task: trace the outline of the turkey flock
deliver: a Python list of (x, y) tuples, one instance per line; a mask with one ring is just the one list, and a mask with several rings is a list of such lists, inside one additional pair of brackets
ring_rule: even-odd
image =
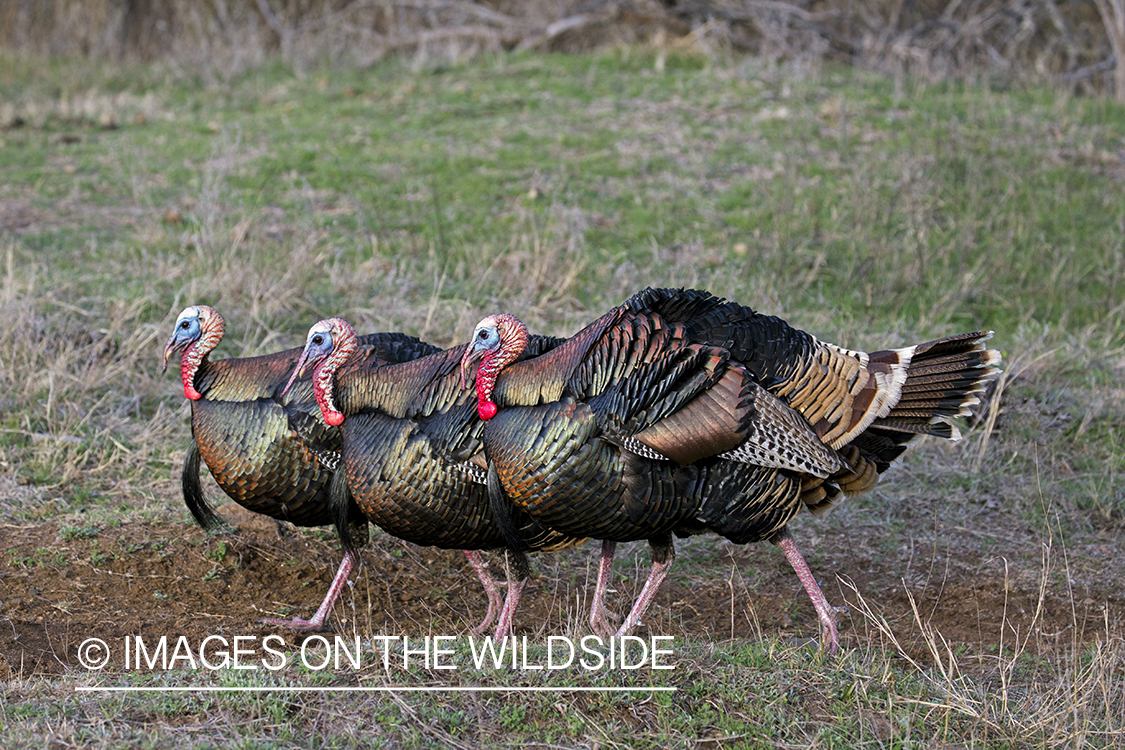
[[(463, 550), (486, 591), (488, 611), (472, 632), (508, 637), (530, 570), (527, 553), (556, 551), (591, 539), (601, 541), (601, 557), (588, 620), (597, 635), (628, 635), (640, 622), (674, 561), (674, 538), (710, 533), (740, 544), (766, 540), (781, 548), (809, 596), (820, 621), (823, 647), (834, 653), (840, 643), (833, 611), (787, 528), (802, 507), (819, 515), (843, 497), (868, 491), (906, 450), (926, 435), (958, 440), (952, 418), (968, 416), (999, 369), (1000, 353), (985, 346), (991, 332), (970, 333), (871, 354), (830, 345), (771, 316), (697, 290), (647, 288), (566, 339), (534, 335), (508, 312), (483, 318), (467, 345), (442, 350), (402, 333), (360, 335), (340, 317), (321, 320), (310, 327), (304, 347), (253, 358), (210, 360), (225, 331), (219, 312), (201, 304), (181, 312), (164, 350), (164, 365), (178, 353), (184, 394), (191, 404), (192, 438), (181, 473), (184, 500), (194, 519), (207, 530), (222, 525), (200, 487), (200, 459), (223, 491), (247, 510), (301, 526), (335, 525), (345, 554), (324, 601), (311, 619), (263, 621), (297, 630), (322, 629), (368, 538), (368, 523), (414, 544)], [(652, 569), (633, 607), (622, 619), (605, 602), (617, 542), (648, 540)], [(499, 553), (506, 573), (506, 594), (490, 574), (481, 551)]]

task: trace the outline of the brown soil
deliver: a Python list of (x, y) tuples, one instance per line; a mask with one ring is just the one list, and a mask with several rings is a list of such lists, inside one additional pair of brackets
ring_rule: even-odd
[[(0, 547), (8, 550), (0, 566), (0, 678), (80, 670), (76, 657), (78, 643), (91, 636), (116, 644), (128, 635), (150, 638), (187, 636), (193, 644), (212, 634), (261, 636), (277, 631), (292, 645), (305, 636), (257, 623), (264, 616), (311, 616), (333, 575), (340, 554), (327, 532), (292, 530), (280, 536), (274, 523), (228, 505), (223, 509), (238, 531), (211, 537), (191, 526), (131, 523), (87, 537), (51, 522), (28, 526), (0, 525)], [(872, 619), (861, 615), (856, 590), (871, 609), (885, 617), (911, 657), (926, 659), (908, 594), (912, 595), (921, 619), (951, 642), (994, 652), (1003, 626), (1009, 645), (1016, 634), (1041, 648), (1093, 639), (1119, 627), (1125, 599), (1116, 579), (1102, 577), (1122, 551), (1116, 536), (1067, 552), (1068, 571), (1060, 548), (1052, 550), (1046, 576), (1040, 555), (1044, 542), (1031, 533), (995, 538), (976, 530), (932, 528), (924, 544), (912, 538), (888, 551), (876, 549), (888, 534), (857, 520), (864, 512), (847, 510), (823, 522), (804, 518), (793, 529), (830, 601), (851, 608), (839, 618), (844, 647), (879, 642)], [(817, 636), (816, 616), (783, 556), (769, 544), (739, 547), (710, 537), (678, 542), (678, 559), (645, 624), (650, 633), (716, 639), (783, 636), (808, 640)], [(485, 597), (461, 553), (416, 547), (383, 535), (365, 549), (365, 568), (354, 575), (329, 625), (336, 631), (401, 635), (464, 634), (485, 614)], [(516, 632), (536, 636), (584, 632), (586, 598), (596, 570), (596, 545), (592, 542), (578, 549), (534, 559), (535, 573), (516, 618)], [(612, 606), (624, 610), (646, 574), (649, 556), (644, 545), (622, 545)], [(991, 549), (1003, 548), (1008, 562)]]

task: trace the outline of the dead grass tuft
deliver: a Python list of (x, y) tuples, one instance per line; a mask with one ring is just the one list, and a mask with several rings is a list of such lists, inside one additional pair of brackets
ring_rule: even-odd
[(160, 386), (154, 374), (153, 352), (161, 336), (154, 327), (143, 322), (153, 300), (146, 296), (130, 301), (67, 299), (66, 290), (41, 289), (35, 266), (16, 267), (13, 247), (6, 246), (2, 312), (9, 324), (0, 333), (0, 389), (7, 395), (3, 415), (5, 461), (22, 467), (23, 475), (50, 490), (66, 493), (79, 487), (84, 498), (93, 492), (145, 493), (164, 483), (163, 477), (152, 478), (147, 469), (164, 461), (160, 448), (179, 430), (178, 419), (162, 404), (149, 417), (141, 416), (155, 402)]
[[(933, 690), (935, 697), (916, 700), (923, 707), (967, 716), (997, 739), (1014, 743), (1035, 742), (1051, 747), (1113, 745), (1125, 736), (1125, 685), (1120, 678), (1125, 668), (1125, 638), (1107, 603), (1101, 607), (1102, 623), (1090, 623), (1076, 614), (1074, 590), (1065, 582), (1072, 580), (1066, 548), (1050, 530), (1043, 542), (1038, 595), (1031, 621), (1021, 627), (1008, 620), (1006, 600), (1004, 621), (994, 653), (977, 652), (945, 637), (919, 606), (908, 586), (904, 588), (912, 609), (912, 630), (893, 626), (850, 580), (841, 581), (854, 597), (855, 608), (883, 651), (867, 653), (866, 658), (878, 663), (894, 657), (904, 660)], [(1050, 590), (1060, 585), (1058, 573), (1062, 573), (1064, 599), (1071, 602), (1072, 625), (1069, 639), (1044, 627), (1042, 619)], [(1003, 560), (1005, 591), (1009, 590), (1008, 561)], [(1055, 520), (1054, 531), (1062, 531)]]

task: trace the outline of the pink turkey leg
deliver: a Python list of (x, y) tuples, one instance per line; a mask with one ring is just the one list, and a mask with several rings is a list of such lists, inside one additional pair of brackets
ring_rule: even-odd
[(589, 621), (594, 632), (607, 636), (614, 634), (614, 628), (608, 619), (620, 620), (620, 617), (606, 608), (604, 601), (612, 574), (612, 566), (616, 545), (616, 541), (604, 540), (602, 544), (602, 550), (594, 595), (590, 610)]
[(472, 629), (472, 633), (483, 633), (492, 623), (496, 618), (501, 602), (498, 585), (488, 572), (486, 567), (481, 558), (479, 552), (470, 550), (463, 551), (484, 586), (489, 602), (488, 610), (483, 621), (477, 626)]
[(496, 627), (495, 639), (500, 640), (510, 635), (515, 611), (521, 597), (522, 591), (526, 584), (526, 579), (520, 580), (509, 578), (508, 585), (508, 592)]
[(650, 539), (650, 546), (652, 557), (652, 567), (648, 578), (635, 604), (616, 634), (618, 637), (629, 634), (633, 627), (637, 625), (651, 603), (675, 558), (674, 548), (670, 536), (664, 540), (660, 541)]
[(273, 625), (285, 627), (298, 631), (309, 631), (321, 629), (332, 610), (354, 566), (356, 558), (353, 553), (347, 552), (340, 564), (336, 574), (323, 601), (311, 620), (296, 618), (289, 620), (266, 618), (260, 621), (263, 624)]
[(836, 623), (831, 608), (821, 590), (789, 532), (785, 529), (771, 540), (783, 551), (809, 596), (821, 622), (822, 628), (822, 649), (827, 643), (829, 652), (834, 654), (838, 648), (838, 636)]

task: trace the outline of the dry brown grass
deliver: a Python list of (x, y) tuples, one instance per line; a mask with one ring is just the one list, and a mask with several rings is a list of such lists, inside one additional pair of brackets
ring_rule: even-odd
[(46, 488), (64, 488), (82, 482), (119, 493), (149, 495), (164, 479), (142, 470), (165, 461), (153, 448), (167, 441), (180, 429), (175, 410), (162, 403), (151, 416), (144, 416), (161, 389), (151, 354), (162, 336), (155, 326), (145, 324), (152, 298), (93, 301), (69, 297), (67, 288), (45, 288), (34, 266), (20, 268), (15, 265), (13, 247), (4, 248), (6, 260), (1, 308), (7, 324), (0, 335), (0, 349), (6, 353), (0, 365), (0, 388), (6, 395), (4, 412), (5, 460), (10, 465), (22, 465)]
[[(837, 82), (752, 60), (696, 78), (675, 71), (671, 52), (662, 77), (651, 49), (616, 58), (505, 59), (443, 75), (388, 69), (361, 81), (301, 81), (281, 71), (232, 87), (156, 86), (150, 98), (114, 99), (127, 115), (143, 109), (150, 124), (102, 131), (94, 113), (74, 120), (55, 84), (26, 93), (19, 105), (30, 123), (2, 134), (24, 154), (5, 167), (35, 175), (0, 186), (0, 213), (8, 230), (0, 255), (0, 523), (12, 546), (0, 569), (24, 582), (28, 601), (0, 610), (3, 632), (52, 634), (35, 616), (65, 628), (82, 609), (89, 634), (166, 624), (174, 605), (145, 589), (127, 606), (102, 602), (166, 562), (156, 544), (173, 539), (186, 564), (166, 578), (208, 602), (203, 623), (245, 633), (262, 611), (316, 593), (301, 583), (329, 573), (336, 548), (313, 531), (279, 541), (271, 526), (226, 543), (189, 528), (175, 479), (188, 433), (187, 412), (176, 376), (159, 372), (160, 349), (178, 310), (190, 303), (213, 303), (229, 320), (220, 356), (250, 355), (297, 345), (311, 321), (340, 313), (365, 330), (404, 330), (445, 346), (463, 340), (482, 314), (510, 308), (544, 333), (567, 334), (646, 284), (699, 286), (778, 315), (829, 340), (871, 350), (965, 329), (967, 308), (996, 325), (1008, 372), (983, 417), (959, 445), (925, 444), (868, 497), (849, 501), (825, 520), (799, 519), (795, 529), (815, 571), (852, 573), (855, 589), (825, 586), (833, 602), (854, 601), (843, 659), (823, 660), (807, 646), (816, 629), (800, 589), (774, 549), (685, 541), (652, 627), (685, 635), (675, 701), (639, 701), (282, 697), (78, 698), (70, 690), (96, 679), (52, 658), (59, 675), (43, 681), (13, 657), (0, 711), (0, 739), (11, 745), (307, 746), (310, 738), (338, 737), (337, 744), (437, 745), (468, 732), (481, 745), (551, 739), (558, 746), (775, 744), (779, 746), (1110, 747), (1122, 740), (1121, 493), (1123, 343), (1120, 236), (1113, 202), (1084, 203), (1073, 197), (1088, 188), (1109, 196), (1118, 178), (1112, 110), (1072, 111), (1066, 97), (1026, 107), (1015, 97), (982, 89), (961, 98), (938, 86), (892, 106), (882, 82)], [(456, 629), (479, 600), (450, 558), (379, 541), (361, 583), (348, 591), (338, 621), (345, 631)], [(582, 634), (591, 566), (585, 550), (561, 561), (540, 559), (528, 634)], [(311, 143), (323, 154), (352, 133), (332, 126), (359, 111), (365, 129), (391, 122), (385, 141), (363, 155), (411, 178), (366, 194), (373, 171), (301, 177), (294, 152)], [(285, 568), (293, 584), (231, 603), (214, 592), (251, 566)], [(426, 106), (434, 115), (481, 118), (424, 142), (395, 142), (397, 119)], [(461, 164), (410, 160), (429, 144), (435, 153), (471, 152), (502, 176), (481, 195), (457, 180)], [(541, 93), (501, 67), (542, 66), (569, 88), (565, 104), (522, 110)], [(550, 132), (531, 167), (493, 144), (502, 131)], [(647, 571), (646, 551), (624, 550), (616, 599), (624, 602)], [(954, 114), (965, 119), (950, 138), (967, 155), (966, 180), (933, 152)], [(652, 95), (628, 99), (594, 86), (604, 76)], [(139, 676), (147, 684), (204, 684), (198, 674)], [(1091, 279), (1118, 296), (1111, 305), (1088, 305)], [(261, 686), (310, 680), (297, 672), (244, 680)], [(475, 109), (467, 91), (502, 98), (502, 107)], [(919, 127), (904, 135), (892, 118), (918, 113)], [(616, 143), (585, 145), (582, 134), (619, 133)], [(405, 208), (382, 208), (392, 191), (411, 194)], [(254, 170), (277, 153), (292, 160), (272, 172)], [(412, 684), (443, 679), (434, 673), (394, 674)], [(729, 210), (720, 198), (749, 186), (742, 203)], [(254, 108), (289, 125), (260, 128)], [(72, 641), (49, 640), (43, 652), (65, 654)], [(1088, 221), (1056, 224), (1075, 205)], [(74, 133), (86, 139), (73, 150), (56, 136)], [(614, 231), (644, 238), (626, 248)], [(583, 181), (604, 161), (613, 172)], [(765, 205), (761, 219), (738, 220)]]
[(1115, 90), (1119, 101), (1125, 96), (1121, 49), (1124, 18), (1119, 0), (1098, 0), (1097, 4), (995, 0), (911, 3), (889, 0), (872, 3), (824, 2), (815, 4), (750, 0), (703, 0), (676, 4), (645, 0), (597, 0), (593, 2), (473, 2), (469, 0), (318, 0), (292, 4), (266, 0), (242, 3), (147, 0), (121, 4), (100, 0), (69, 0), (46, 4), (9, 3), (0, 10), (0, 45), (23, 52), (116, 59), (162, 60), (181, 75), (224, 78), (261, 65), (278, 53), (299, 72), (327, 62), (368, 65), (390, 54), (414, 54), (418, 60), (457, 60), (484, 52), (518, 49), (581, 51), (609, 45), (648, 43), (665, 53), (725, 56), (731, 51), (790, 61), (840, 60), (891, 73), (929, 76), (933, 80), (980, 75), (1003, 79), (1049, 79), (1084, 91)]
[[(934, 613), (922, 611), (907, 587), (913, 618), (909, 628), (891, 624), (851, 581), (842, 582), (852, 592), (857, 612), (874, 637), (870, 647), (883, 648), (882, 660), (893, 654), (907, 663), (941, 698), (919, 701), (924, 707), (955, 712), (970, 718), (995, 734), (1018, 744), (1034, 736), (1049, 747), (1113, 747), (1125, 738), (1125, 646), (1120, 618), (1103, 606), (1101, 623), (1084, 620), (1073, 606), (1077, 594), (1067, 582), (1072, 581), (1066, 548), (1050, 528), (1042, 545), (1041, 565), (1038, 574), (1038, 594), (1031, 620), (1021, 626), (1008, 621), (1007, 602), (999, 641), (992, 653), (969, 650), (944, 635), (930, 620)], [(1069, 641), (1042, 622), (1049, 590), (1061, 587), (1063, 596), (1072, 603), (1072, 624)], [(1008, 577), (1008, 560), (1003, 560), (1005, 591), (1014, 586)]]

